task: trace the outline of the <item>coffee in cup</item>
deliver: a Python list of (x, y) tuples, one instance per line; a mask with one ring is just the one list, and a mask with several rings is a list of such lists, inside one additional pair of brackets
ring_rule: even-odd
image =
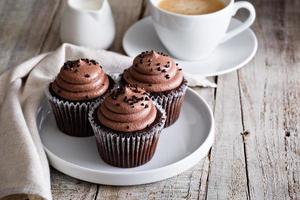
[(195, 15), (206, 14), (210, 13), (215, 12), (224, 8), (225, 6), (224, 2), (220, 0), (161, 0), (159, 4), (160, 8), (167, 11), (185, 15)]

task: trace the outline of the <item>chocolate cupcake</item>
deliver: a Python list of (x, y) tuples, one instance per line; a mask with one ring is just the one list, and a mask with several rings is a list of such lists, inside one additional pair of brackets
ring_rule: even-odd
[(187, 82), (184, 78), (181, 70), (174, 61), (167, 55), (162, 53), (158, 53), (154, 51), (147, 52), (143, 52), (134, 59), (133, 64), (129, 69), (125, 70), (123, 74), (121, 79), (124, 84), (135, 84), (139, 87), (143, 88), (151, 94), (152, 99), (158, 102), (166, 112), (167, 119), (166, 120), (165, 127), (167, 127), (174, 123), (178, 118), (179, 116), (184, 97), (187, 86)]
[(113, 81), (109, 76), (105, 74), (101, 66), (96, 61), (87, 59), (79, 59), (81, 60), (68, 61), (64, 64), (56, 78), (49, 86), (46, 95), (51, 105), (56, 121), (58, 128), (63, 132), (71, 136), (83, 137), (92, 136), (93, 132), (88, 120), (88, 114), (91, 103), (96, 102), (103, 98), (114, 85)]
[(89, 114), (89, 119), (95, 134), (99, 153), (102, 159), (109, 164), (119, 167), (127, 168), (139, 166), (149, 161), (153, 156), (155, 152), (160, 133), (164, 126), (165, 120), (165, 113), (162, 108), (150, 99), (145, 90), (131, 86), (127, 86), (125, 87), (121, 87), (115, 90), (108, 96), (93, 106)]

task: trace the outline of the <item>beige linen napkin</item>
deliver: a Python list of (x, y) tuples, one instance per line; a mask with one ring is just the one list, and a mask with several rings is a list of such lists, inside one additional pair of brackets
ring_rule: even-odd
[[(65, 61), (68, 60), (82, 58), (90, 58), (99, 61), (105, 70), (112, 73), (118, 73), (130, 66), (132, 59), (126, 56), (103, 50), (97, 51), (68, 44), (64, 44), (55, 51), (41, 55), (25, 62), (18, 66), (9, 69), (0, 75), (0, 198), (14, 194), (28, 194), (48, 200), (52, 199), (50, 187), (50, 183), (49, 168), (47, 159), (41, 143), (36, 123), (36, 113), (44, 93), (43, 92), (50, 82), (56, 75)], [(202, 77), (196, 77), (193, 83), (201, 84), (201, 80), (205, 80), (204, 85), (208, 86), (212, 84)]]

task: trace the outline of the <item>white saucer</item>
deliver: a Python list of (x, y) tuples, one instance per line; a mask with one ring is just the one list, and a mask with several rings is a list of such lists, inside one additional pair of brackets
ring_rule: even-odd
[(133, 185), (149, 183), (162, 180), (176, 175), (190, 168), (200, 161), (202, 158), (206, 156), (213, 143), (214, 137), (214, 121), (212, 112), (207, 103), (196, 93), (188, 89), (179, 120), (172, 126), (163, 130), (156, 152), (151, 161), (144, 165), (139, 167), (127, 169), (113, 167), (103, 162), (98, 154), (94, 137), (84, 138), (78, 138), (65, 135), (57, 129), (54, 117), (46, 100), (43, 101), (39, 110), (37, 118), (37, 122), (44, 147), (51, 165), (58, 170), (66, 174), (79, 179), (100, 184), (115, 185)]
[[(196, 74), (200, 74), (204, 76), (213, 76), (227, 73), (238, 69), (242, 67), (248, 63), (254, 56), (257, 50), (257, 39), (254, 33), (251, 29), (247, 29), (247, 30), (237, 36), (226, 42), (218, 46), (211, 56), (204, 60), (198, 61), (188, 61), (176, 60), (186, 73)], [(171, 55), (163, 46), (158, 37), (155, 31), (153, 26), (151, 17), (147, 17), (137, 22), (128, 29), (123, 39), (123, 47), (128, 56), (134, 57), (143, 51), (150, 50), (162, 51)], [(239, 20), (233, 18), (230, 25), (229, 30), (241, 24)]]

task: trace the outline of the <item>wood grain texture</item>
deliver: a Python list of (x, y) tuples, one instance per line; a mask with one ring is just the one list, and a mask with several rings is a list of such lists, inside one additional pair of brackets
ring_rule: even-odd
[(239, 77), (243, 118), (245, 128), (250, 132), (245, 138), (245, 146), (247, 158), (247, 168), (249, 175), (249, 186), (251, 199), (300, 199), (300, 189), (299, 185), (300, 175), (300, 137), (299, 133), (300, 127), (300, 48), (300, 2), (296, 0), (287, 1), (281, 0), (268, 0), (260, 1), (256, 0), (256, 5), (259, 9), (258, 16), (255, 26), (256, 33), (260, 39), (259, 48), (257, 55), (251, 65), (240, 70)]
[(76, 179), (63, 174), (52, 168), (51, 171), (51, 186), (53, 198), (55, 200), (65, 199), (76, 200), (90, 200), (94, 199), (97, 192), (97, 185)]
[[(237, 199), (300, 199), (300, 102), (300, 0), (253, 0), (257, 10), (257, 20), (253, 27), (259, 39), (259, 50), (254, 60), (244, 68), (236, 72), (221, 76), (217, 78), (218, 89), (196, 89), (209, 103), (214, 110), (216, 121), (216, 137), (214, 146), (210, 154), (193, 168), (175, 177), (156, 183), (138, 186), (126, 187), (116, 187), (92, 184), (72, 178), (51, 168), (52, 191), (54, 199), (84, 199), (88, 200), (101, 199)], [(59, 37), (59, 24), (66, 0), (14, 0), (0, 0), (0, 70), (17, 64), (40, 53), (56, 49), (61, 43)], [(115, 18), (117, 33), (115, 41), (110, 49), (122, 53), (122, 39), (125, 32), (132, 24), (147, 14), (146, 0), (109, 0)]]
[(109, 0), (112, 10), (116, 26), (116, 35), (115, 40), (111, 48), (109, 49), (118, 52), (123, 53), (122, 44), (122, 42), (123, 36), (127, 29), (135, 22), (140, 19), (144, 12), (145, 4), (146, 0), (126, 0), (128, 1), (122, 0), (123, 1), (117, 0)]
[(215, 141), (211, 153), (211, 162), (208, 182), (207, 199), (248, 199), (247, 176), (245, 166), (245, 159), (243, 141), (241, 134), (243, 132), (240, 102), (237, 73), (233, 71), (233, 73), (219, 77), (218, 80), (218, 87), (216, 93), (215, 111), (216, 131)]
[(0, 71), (8, 67), (10, 67), (20, 63), (40, 53), (40, 50), (53, 18), (60, 1), (58, 0), (49, 1), (45, 0), (26, 0), (26, 2), (22, 0), (17, 0), (13, 1), (7, 0), (2, 0), (0, 3), (1, 8), (0, 19), (0, 25), (1, 29), (0, 34), (0, 44), (1, 48), (0, 55)]
[(60, 0), (60, 1), (56, 10), (52, 21), (48, 32), (42, 46), (41, 53), (43, 53), (51, 51), (57, 49), (62, 43), (60, 39), (59, 29), (62, 15), (64, 11), (67, 1), (65, 0)]

